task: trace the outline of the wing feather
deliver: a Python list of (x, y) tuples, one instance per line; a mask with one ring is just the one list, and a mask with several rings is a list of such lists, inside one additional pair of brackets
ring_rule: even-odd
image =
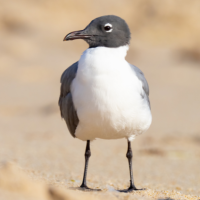
[(75, 137), (75, 131), (77, 126), (79, 122), (78, 116), (74, 106), (72, 96), (70, 91), (70, 87), (72, 82), (76, 75), (78, 67), (78, 62), (76, 62), (64, 71), (61, 77), (60, 83), (61, 81), (61, 87), (59, 100), (59, 104), (61, 116), (65, 121), (70, 132), (73, 137)]
[(142, 83), (142, 87), (144, 92), (144, 96), (141, 94), (142, 97), (145, 98), (150, 108), (149, 93), (149, 88), (148, 83), (143, 73), (140, 69), (135, 66), (130, 64), (132, 69), (133, 69), (135, 73), (138, 78)]

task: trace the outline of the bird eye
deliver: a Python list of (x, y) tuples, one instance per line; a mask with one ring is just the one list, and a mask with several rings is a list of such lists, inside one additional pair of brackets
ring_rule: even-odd
[(112, 30), (112, 25), (108, 23), (104, 25), (104, 30), (107, 32), (111, 32)]

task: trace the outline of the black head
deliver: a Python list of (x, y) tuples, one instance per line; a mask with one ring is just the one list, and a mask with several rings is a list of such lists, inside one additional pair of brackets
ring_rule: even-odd
[(108, 16), (104, 16), (94, 19), (84, 30), (72, 32), (65, 36), (64, 41), (66, 40), (83, 39), (88, 43), (90, 48), (100, 46), (111, 47), (111, 48), (123, 46), (129, 44), (130, 40), (130, 32), (129, 28), (127, 24), (124, 20), (117, 16), (111, 15), (106, 15)]

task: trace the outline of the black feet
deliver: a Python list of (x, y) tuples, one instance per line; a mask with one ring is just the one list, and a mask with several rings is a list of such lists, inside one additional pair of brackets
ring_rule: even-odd
[[(88, 139), (87, 141), (85, 153), (85, 166), (83, 178), (83, 181), (81, 185), (78, 189), (84, 191), (101, 191), (101, 189), (92, 189), (88, 187), (87, 186), (87, 181), (86, 181), (88, 165), (89, 159), (91, 155), (90, 146), (90, 142)], [(129, 168), (130, 176), (130, 187), (128, 189), (122, 190), (117, 190), (120, 192), (128, 193), (133, 191), (142, 190), (146, 190), (144, 189), (137, 189), (134, 184), (133, 176), (132, 163), (132, 154), (131, 143), (128, 139), (128, 148), (126, 156), (128, 159)]]
[(101, 189), (92, 189), (85, 185), (81, 185), (79, 189), (83, 191), (101, 191)]
[(127, 193), (134, 191), (145, 190), (146, 190), (146, 188), (138, 189), (134, 186), (131, 186), (127, 189), (122, 190), (118, 190), (116, 191)]
[(90, 146), (90, 142), (88, 139), (87, 141), (85, 153), (85, 167), (84, 172), (83, 181), (80, 187), (80, 188), (77, 189), (84, 191), (102, 191), (99, 189), (92, 189), (87, 186), (87, 180), (86, 182), (87, 172), (89, 159), (91, 155)]
[(132, 163), (132, 156), (133, 158), (132, 154), (131, 143), (128, 139), (128, 148), (126, 156), (128, 160), (129, 165), (130, 179), (130, 186), (128, 189), (120, 190), (117, 191), (127, 193), (134, 191), (142, 190), (146, 190), (145, 188), (143, 189), (137, 189), (134, 184), (133, 176)]

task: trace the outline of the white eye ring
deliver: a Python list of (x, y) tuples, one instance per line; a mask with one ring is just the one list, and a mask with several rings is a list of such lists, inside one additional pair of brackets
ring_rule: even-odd
[(104, 30), (107, 32), (112, 32), (113, 28), (112, 30), (112, 24), (108, 23), (104, 25)]

